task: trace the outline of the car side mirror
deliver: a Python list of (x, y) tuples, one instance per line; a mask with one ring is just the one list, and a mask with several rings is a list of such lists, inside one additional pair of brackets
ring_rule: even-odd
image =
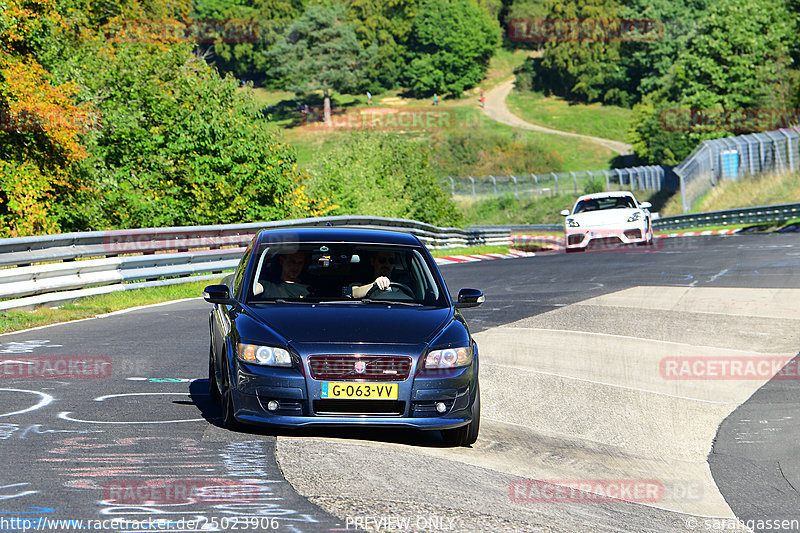
[(639, 204), (642, 209), (648, 209), (652, 207), (652, 204), (649, 202), (642, 202)]
[(562, 210), (560, 213), (561, 216), (568, 216), (570, 215), (570, 211), (565, 209), (566, 210)]
[(209, 285), (204, 289), (203, 296), (206, 301), (213, 304), (232, 305), (236, 305), (237, 303), (230, 295), (229, 289), (227, 285)]
[(466, 308), (475, 307), (481, 305), (485, 300), (483, 293), (479, 289), (463, 288), (459, 291), (458, 300), (455, 304), (455, 308)]

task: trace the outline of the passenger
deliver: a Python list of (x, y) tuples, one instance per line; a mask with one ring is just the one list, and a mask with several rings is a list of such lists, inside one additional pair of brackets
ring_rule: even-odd
[(309, 295), (309, 285), (301, 282), (300, 277), (304, 270), (307, 258), (305, 253), (300, 251), (290, 254), (281, 254), (278, 258), (281, 268), (280, 282), (264, 281), (257, 284), (254, 291), (255, 296), (262, 293), (267, 297), (286, 298), (302, 298)]

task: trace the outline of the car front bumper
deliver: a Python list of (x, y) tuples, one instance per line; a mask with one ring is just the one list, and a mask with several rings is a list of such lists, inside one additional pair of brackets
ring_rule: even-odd
[[(458, 369), (443, 371), (434, 376), (425, 376), (423, 372), (398, 383), (398, 400), (322, 400), (321, 387), (326, 381), (312, 379), (293, 369), (254, 368), (248, 365), (240, 365), (237, 371), (236, 386), (232, 389), (235, 417), (242, 422), (277, 427), (332, 426), (373, 426), (414, 428), (424, 430), (436, 430), (456, 428), (468, 424), (472, 419), (472, 407), (476, 391), (477, 373), (474, 365)], [(444, 403), (445, 411), (438, 414), (435, 404)], [(326, 382), (353, 384), (359, 381), (338, 381), (330, 380)], [(268, 407), (270, 401), (276, 402), (278, 407), (272, 411)]]
[(599, 246), (613, 248), (620, 245), (631, 244), (641, 244), (649, 241), (652, 237), (648, 231), (647, 222), (609, 227), (589, 227), (565, 228), (565, 245), (567, 249), (583, 249), (592, 246)]

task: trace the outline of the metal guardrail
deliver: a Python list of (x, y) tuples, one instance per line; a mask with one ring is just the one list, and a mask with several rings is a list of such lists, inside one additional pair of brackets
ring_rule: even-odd
[(653, 227), (659, 230), (680, 229), (692, 227), (698, 227), (728, 225), (780, 223), (800, 218), (800, 204), (783, 204), (777, 205), (734, 209), (712, 212), (688, 214), (653, 219)]
[(509, 243), (509, 230), (497, 227), (477, 229), (443, 228), (411, 220), (361, 216), (338, 216), (270, 222), (213, 226), (178, 227), (88, 232), (5, 239), (0, 239), (0, 300), (0, 311), (57, 304), (87, 296), (132, 289), (211, 279), (235, 268), (246, 245), (260, 229), (304, 227), (328, 225), (397, 230), (413, 233), (430, 249)]
[[(733, 209), (711, 212), (697, 213), (653, 218), (653, 228), (661, 231), (666, 230), (714, 226), (783, 223), (800, 218), (800, 203), (774, 205)], [(519, 224), (515, 225), (489, 226), (470, 226), (469, 229), (502, 228), (512, 232), (530, 232), (541, 231), (546, 232), (563, 231), (564, 227), (560, 224)]]

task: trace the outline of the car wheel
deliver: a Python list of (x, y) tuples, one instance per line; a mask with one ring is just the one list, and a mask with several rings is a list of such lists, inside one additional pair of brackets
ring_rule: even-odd
[(221, 398), (218, 380), (217, 380), (214, 362), (213, 348), (210, 345), (209, 352), (209, 394), (211, 398), (214, 402), (219, 402)]
[(476, 395), (472, 412), (473, 415), (472, 420), (469, 424), (458, 428), (441, 431), (444, 442), (451, 446), (469, 446), (476, 442), (478, 436), (480, 424), (480, 395), (479, 386), (476, 386)]
[(222, 423), (223, 427), (233, 430), (239, 428), (240, 424), (234, 415), (235, 410), (232, 397), (232, 391), (230, 387), (227, 387), (223, 393), (221, 398), (222, 416)]

